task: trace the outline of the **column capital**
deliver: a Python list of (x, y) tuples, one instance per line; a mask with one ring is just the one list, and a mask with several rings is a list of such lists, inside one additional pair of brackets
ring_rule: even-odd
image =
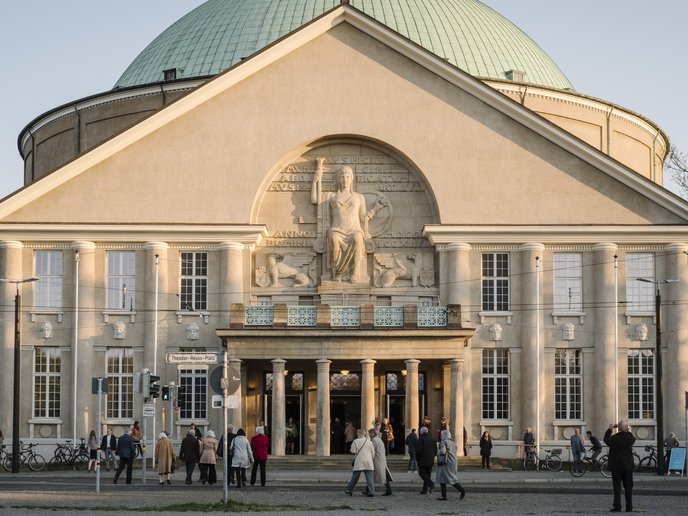
[(446, 251), (468, 251), (472, 250), (472, 246), (470, 244), (466, 243), (448, 243), (450, 244), (445, 244), (443, 250)]
[(242, 361), (241, 359), (234, 357), (230, 358), (228, 358), (228, 362), (235, 364), (236, 364), (239, 366), (241, 365)]
[(284, 371), (285, 367), (285, 365), (287, 361), (283, 359), (278, 358), (276, 359), (270, 360), (273, 365), (273, 372), (279, 372)]
[(148, 251), (151, 250), (166, 250), (169, 248), (169, 244), (165, 242), (151, 241), (150, 242), (146, 242), (143, 246), (144, 250)]
[(676, 242), (665, 245), (665, 250), (669, 252), (674, 252), (678, 254), (683, 253), (688, 253), (688, 243), (687, 243)]
[(369, 370), (373, 370), (375, 363), (376, 365), (376, 361), (372, 359), (364, 359), (359, 362), (362, 365), (363, 371)]
[(22, 249), (23, 247), (23, 243), (19, 241), (0, 241), (0, 249)]
[(420, 360), (414, 359), (408, 359), (404, 361), (407, 367), (407, 371), (412, 369), (417, 370), (419, 363), (420, 365)]
[(462, 368), (464, 361), (465, 360), (461, 359), (455, 358), (450, 361), (451, 370), (454, 371), (460, 371)]
[(524, 243), (520, 245), (520, 250), (526, 252), (543, 252), (545, 247), (543, 243), (529, 242), (528, 243)]
[(326, 359), (322, 358), (324, 359), (320, 359), (316, 360), (316, 364), (317, 364), (319, 368), (322, 367), (328, 366), (333, 362), (330, 360)]
[(91, 251), (95, 250), (95, 243), (88, 241), (75, 241), (70, 244), (70, 248), (76, 251)]
[(217, 246), (221, 250), (233, 250), (242, 251), (246, 248), (244, 244), (239, 242), (225, 241), (226, 242), (222, 242)]
[(614, 243), (605, 242), (601, 242), (593, 245), (592, 250), (596, 252), (598, 251), (607, 252), (616, 252), (618, 249), (618, 245)]

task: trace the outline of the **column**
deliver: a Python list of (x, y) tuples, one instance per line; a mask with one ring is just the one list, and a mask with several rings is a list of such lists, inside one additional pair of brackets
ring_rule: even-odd
[(447, 245), (444, 252), (439, 256), (445, 259), (445, 271), (447, 283), (442, 300), (443, 304), (457, 304), (462, 306), (461, 315), (461, 324), (467, 326), (470, 322), (470, 289), (471, 283), (469, 260), (469, 255), (472, 248), (469, 244), (463, 243), (453, 243)]
[(285, 397), (285, 375), (284, 375), (286, 360), (277, 358), (271, 361), (273, 365), (273, 380), (272, 403), (272, 421), (270, 421), (272, 445), (272, 455), (279, 456), (285, 455), (286, 443), (285, 427), (286, 423), (285, 406), (286, 402)]
[[(168, 310), (178, 310), (178, 302), (174, 296), (169, 296), (168, 283), (168, 244), (164, 242), (146, 242), (144, 246), (145, 252), (143, 298), (143, 307), (146, 315), (140, 318), (144, 323), (144, 348), (143, 367), (148, 368), (153, 372), (161, 376), (161, 383), (176, 382), (177, 378), (166, 378), (164, 374), (164, 343), (160, 343), (156, 337), (156, 327), (158, 331), (158, 338), (160, 333), (159, 324), (166, 318), (160, 316)], [(157, 286), (157, 326), (156, 321), (156, 255), (158, 255)]]
[(450, 408), (449, 415), (450, 427), (454, 440), (457, 444), (457, 456), (464, 456), (463, 441), (463, 436), (464, 420), (463, 411), (464, 407), (463, 398), (463, 383), (462, 372), (463, 360), (459, 359), (454, 359), (450, 361), (451, 369), (450, 392)]
[[(540, 284), (540, 295), (538, 299), (538, 280), (536, 272), (536, 257), (540, 258), (539, 274), (541, 280), (544, 245), (537, 243), (529, 243), (521, 245), (521, 266), (520, 271), (521, 293), (521, 306), (531, 308), (519, 314), (519, 320), (522, 320), (521, 329), (522, 361), (521, 377), (522, 381), (521, 412), (521, 425), (533, 427), (537, 440), (544, 440), (546, 436), (542, 435), (542, 422), (539, 414), (546, 398), (544, 394), (542, 375), (544, 369), (542, 347), (544, 342), (541, 338), (543, 324), (542, 309), (536, 310), (541, 307), (542, 291), (542, 280)], [(541, 328), (538, 336), (537, 328)], [(540, 428), (536, 427), (539, 420)]]
[[(78, 241), (71, 244), (71, 248), (78, 253), (78, 281), (78, 304), (70, 305), (75, 307), (74, 320), (78, 319), (78, 325), (73, 326), (75, 334), (72, 344), (77, 347), (73, 351), (76, 362), (72, 364), (77, 368), (73, 379), (76, 390), (76, 412), (74, 420), (76, 431), (76, 437), (89, 434), (91, 428), (95, 428), (97, 421), (97, 397), (91, 394), (91, 383), (92, 375), (82, 373), (96, 370), (95, 356), (92, 344), (97, 332), (101, 332), (101, 326), (96, 319), (97, 308), (95, 296), (95, 290), (97, 283), (95, 276), (95, 244), (91, 242)], [(72, 265), (76, 269), (77, 264), (74, 258), (70, 257)]]
[(405, 432), (407, 436), (410, 433), (412, 428), (416, 428), (417, 432), (420, 419), (419, 408), (419, 396), (418, 373), (419, 365), (420, 361), (416, 359), (409, 359), (405, 361), (407, 373), (406, 378), (405, 407)]
[[(14, 364), (15, 318), (15, 305), (16, 285), (5, 282), (0, 282), (0, 293), (3, 307), (0, 324), (1, 331), (0, 352), (0, 364), (4, 364), (4, 374), (0, 375), (0, 404), (3, 408), (0, 412), (0, 427), (3, 431), (6, 445), (12, 444), (13, 412), (14, 372), (11, 364)], [(16, 241), (1, 241), (0, 246), (0, 278), (7, 279), (21, 279), (32, 276), (32, 272), (22, 273), (22, 253), (23, 243)], [(20, 400), (20, 420), (26, 422), (30, 416), (28, 412), (21, 411), (21, 407), (31, 407), (30, 398), (32, 393), (23, 388), (24, 394)], [(26, 296), (28, 283), (19, 287), (22, 298), (22, 305), (26, 307), (32, 304)], [(22, 357), (22, 370), (27, 372), (26, 376), (31, 377), (31, 366), (26, 357)], [(27, 435), (26, 425), (20, 423), (20, 436)]]
[(330, 456), (330, 367), (331, 361), (326, 359), (320, 359), (316, 361), (317, 367), (317, 389), (316, 412), (316, 456)]
[(366, 359), (359, 361), (362, 367), (361, 388), (361, 418), (360, 427), (366, 430), (370, 429), (375, 418), (374, 401), (374, 365), (377, 361), (370, 359)]
[[(234, 427), (235, 431), (239, 428), (243, 427), (243, 397), (242, 393), (245, 392), (245, 386), (242, 381), (242, 384), (239, 389), (235, 394), (236, 398), (236, 407), (229, 410), (228, 419), (229, 423)], [(228, 366), (232, 367), (241, 374), (239, 375), (243, 380), (242, 369), (242, 360), (234, 357), (232, 358), (228, 358)]]
[(688, 244), (682, 243), (672, 243), (665, 247), (665, 276), (656, 280), (677, 279), (677, 282), (660, 285), (662, 306), (661, 323), (661, 342), (663, 350), (663, 386), (664, 434), (663, 438), (671, 432), (675, 433), (680, 441), (686, 438), (685, 402), (685, 393), (688, 389), (688, 311), (683, 304), (688, 297)]
[(226, 325), (229, 320), (229, 311), (232, 303), (244, 303), (244, 286), (243, 259), (244, 245), (238, 242), (225, 242), (219, 245), (221, 252), (221, 258), (219, 306), (221, 317), (221, 325)]
[[(614, 256), (617, 251), (617, 245), (610, 243), (600, 243), (593, 246), (593, 266), (594, 296), (592, 301), (594, 308), (594, 322), (593, 327), (594, 337), (594, 370), (595, 376), (593, 385), (595, 390), (593, 413), (592, 421), (587, 421), (591, 428), (605, 428), (614, 418), (616, 411), (614, 404), (615, 377), (613, 370), (616, 354), (615, 328), (614, 319), (616, 312), (615, 305)], [(600, 396), (599, 393), (608, 393)]]

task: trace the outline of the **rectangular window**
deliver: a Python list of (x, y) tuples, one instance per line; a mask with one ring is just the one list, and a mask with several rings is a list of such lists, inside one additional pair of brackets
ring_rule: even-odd
[(181, 283), (180, 310), (207, 310), (207, 288), (208, 280), (207, 276), (208, 266), (208, 254), (204, 252), (183, 252), (181, 255)]
[(135, 266), (135, 252), (131, 251), (109, 251), (107, 254), (107, 268), (108, 272), (107, 281), (107, 308), (114, 310), (135, 310), (135, 304), (136, 275)]
[(486, 253), (482, 255), (482, 311), (494, 311), (501, 312), (509, 310), (509, 253)]
[[(650, 253), (629, 253), (626, 257), (626, 266), (627, 270), (626, 279), (627, 311), (632, 312), (654, 312), (655, 308), (655, 300), (654, 283), (655, 279), (654, 264), (654, 255)], [(650, 280), (652, 283), (638, 281), (639, 278)]]
[(57, 309), (62, 308), (63, 264), (63, 253), (60, 251), (35, 251), (35, 276), (38, 280), (35, 285), (35, 294), (34, 307), (41, 308)]
[(482, 355), (482, 419), (509, 420), (509, 354), (507, 349), (495, 349), (493, 350), (483, 350)]
[(651, 420), (655, 418), (654, 405), (655, 378), (654, 369), (654, 354), (652, 350), (632, 350), (628, 352), (628, 360), (627, 364), (628, 370), (628, 417), (631, 419), (647, 419)]
[(581, 354), (581, 350), (557, 350), (555, 357), (555, 419), (560, 420), (580, 420), (582, 417), (582, 377)]
[(582, 255), (579, 253), (555, 253), (553, 261), (554, 289), (554, 312), (582, 312)]
[(208, 395), (207, 388), (207, 381), (208, 375), (206, 369), (181, 369), (179, 383), (182, 388), (179, 394), (180, 402), (180, 418), (184, 419), (203, 420), (207, 419), (207, 399)]
[(35, 418), (60, 418), (60, 408), (61, 363), (61, 356), (59, 348), (35, 348), (34, 353), (34, 408), (33, 413)]
[(133, 381), (134, 377), (133, 350), (130, 348), (113, 348), (106, 351), (106, 371), (108, 382), (108, 391), (107, 398), (106, 417), (110, 419), (133, 419)]

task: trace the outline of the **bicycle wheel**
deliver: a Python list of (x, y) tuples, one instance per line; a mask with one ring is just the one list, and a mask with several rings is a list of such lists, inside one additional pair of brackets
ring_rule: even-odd
[(557, 472), (561, 470), (563, 462), (560, 456), (556, 455), (549, 455), (546, 460), (546, 466), (549, 470), (553, 472)]
[(523, 466), (524, 470), (534, 470), (537, 468), (537, 464), (533, 456), (529, 454), (529, 456), (525, 458), (523, 462)]
[(640, 463), (640, 471), (648, 472), (657, 470), (657, 465), (656, 460), (653, 456), (649, 456), (643, 458)]
[(29, 468), (33, 471), (41, 471), (46, 467), (46, 462), (43, 456), (39, 454), (33, 454), (28, 457), (27, 461)]
[(12, 453), (7, 453), (3, 461), (3, 465), (4, 469), (8, 472), (12, 472)]
[(74, 460), (73, 464), (74, 470), (84, 470), (87, 468), (89, 460), (89, 455), (84, 452), (77, 454)]
[(639, 471), (641, 467), (641, 459), (639, 455), (637, 453), (633, 452), (632, 456), (633, 454), (634, 469)]
[(571, 475), (575, 477), (582, 477), (587, 471), (589, 462), (580, 460), (577, 464), (575, 460), (571, 463), (570, 470)]
[(48, 461), (48, 469), (51, 471), (55, 471), (61, 469), (61, 468), (64, 463), (62, 459), (55, 456)]
[(609, 478), (612, 476), (610, 471), (608, 469), (608, 461), (607, 457), (604, 457), (598, 461), (599, 467), (601, 473), (604, 477)]

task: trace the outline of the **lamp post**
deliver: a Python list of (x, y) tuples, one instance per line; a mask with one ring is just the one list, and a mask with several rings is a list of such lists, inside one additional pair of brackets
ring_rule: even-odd
[(657, 425), (656, 429), (657, 467), (657, 475), (664, 475), (665, 469), (663, 435), (664, 437), (663, 413), (662, 372), (661, 339), (661, 313), (660, 309), (661, 305), (661, 297), (660, 286), (663, 284), (674, 283), (680, 281), (677, 279), (667, 279), (659, 281), (650, 280), (645, 278), (636, 278), (639, 282), (652, 283), (656, 286), (655, 301), (656, 334), (655, 345), (656, 413), (656, 417)]
[(10, 279), (0, 279), (0, 281), (15, 284), (16, 288), (15, 301), (14, 352), (14, 371), (13, 394), (13, 419), (12, 442), (12, 473), (18, 473), (20, 469), (20, 447), (19, 432), (20, 410), (20, 372), (21, 358), (20, 354), (21, 338), (21, 297), (19, 291), (19, 284), (38, 281), (38, 278), (33, 277), (29, 278), (16, 280)]

